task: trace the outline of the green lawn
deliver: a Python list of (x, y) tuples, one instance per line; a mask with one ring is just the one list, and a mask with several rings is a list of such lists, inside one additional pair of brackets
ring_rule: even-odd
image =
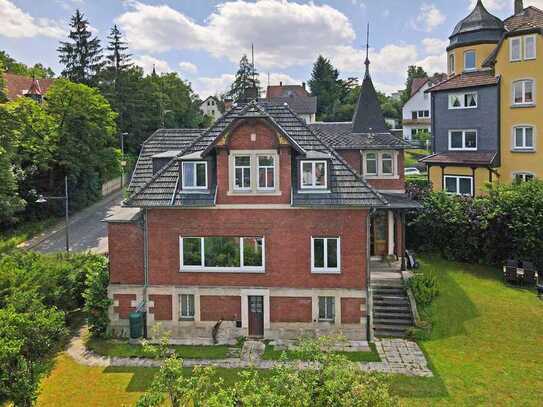
[[(429, 310), (435, 327), (430, 339), (421, 343), (421, 347), (428, 357), (435, 374), (435, 378), (416, 378), (397, 376), (391, 377), (393, 392), (399, 396), (403, 405), (410, 406), (439, 405), (462, 406), (486, 405), (491, 406), (540, 406), (543, 398), (543, 301), (538, 300), (534, 292), (507, 286), (502, 283), (499, 271), (492, 268), (453, 263), (435, 259), (422, 259), (422, 267), (433, 267), (439, 275), (441, 293)], [(57, 358), (55, 366), (50, 375), (42, 383), (38, 406), (71, 406), (75, 405), (98, 406), (118, 406), (133, 404), (150, 383), (157, 369), (133, 368), (92, 368), (78, 365), (63, 353)], [(218, 373), (230, 383), (234, 380), (238, 371), (221, 369)]]
[[(370, 344), (371, 352), (336, 352), (339, 354), (343, 355), (348, 359), (354, 362), (377, 362), (381, 361), (374, 344)], [(298, 359), (296, 353), (292, 351), (288, 351), (276, 350), (273, 345), (266, 345), (265, 352), (262, 358), (265, 360), (280, 360), (284, 352), (285, 353), (287, 360), (294, 360)]]
[[(100, 355), (116, 357), (152, 357), (152, 355), (145, 351), (144, 347), (140, 345), (134, 345), (130, 344), (125, 341), (113, 340), (100, 340), (91, 338), (86, 342), (87, 348)], [(228, 352), (229, 346), (225, 345), (205, 346), (176, 345), (171, 347), (180, 357), (188, 359), (220, 359), (228, 357)]]
[(407, 167), (411, 167), (415, 166), (421, 163), (418, 163), (418, 160), (425, 156), (429, 155), (431, 153), (429, 150), (421, 149), (409, 149), (405, 151), (405, 161), (404, 166)]

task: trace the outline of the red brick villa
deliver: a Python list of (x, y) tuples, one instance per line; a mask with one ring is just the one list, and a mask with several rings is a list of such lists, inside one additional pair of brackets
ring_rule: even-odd
[(178, 340), (209, 340), (217, 324), (220, 342), (231, 341), (242, 335), (275, 339), (290, 339), (309, 334), (324, 334), (340, 331), (351, 340), (366, 340), (371, 330), (369, 288), (371, 259), (403, 255), (403, 212), (415, 205), (404, 194), (404, 149), (409, 146), (387, 130), (366, 61), (366, 73), (352, 122), (308, 124), (285, 103), (278, 104), (253, 97), (236, 104), (208, 129), (160, 129), (143, 144), (122, 212), (107, 219), (109, 231), (111, 326), (114, 331), (127, 333), (129, 313), (139, 307), (145, 311), (148, 330), (157, 321)]

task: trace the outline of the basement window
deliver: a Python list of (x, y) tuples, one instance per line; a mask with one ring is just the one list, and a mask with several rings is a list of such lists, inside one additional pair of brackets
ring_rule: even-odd
[(319, 322), (335, 322), (335, 297), (328, 296), (318, 297), (319, 309)]
[(194, 294), (182, 294), (179, 296), (180, 308), (180, 320), (187, 320), (191, 321), (194, 320), (195, 314), (195, 309)]

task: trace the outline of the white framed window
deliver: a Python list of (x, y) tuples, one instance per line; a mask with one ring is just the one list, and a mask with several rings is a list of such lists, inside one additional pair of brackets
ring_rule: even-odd
[(262, 190), (275, 190), (275, 157), (271, 155), (258, 155), (257, 158), (257, 172), (258, 176), (257, 189)]
[(248, 237), (214, 236), (212, 237), (180, 237), (180, 264), (182, 272), (264, 272), (265, 262), (265, 242), (264, 237)]
[(311, 271), (314, 273), (340, 273), (340, 259), (341, 255), (340, 244), (340, 237), (311, 237)]
[(509, 44), (510, 46), (510, 61), (512, 62), (516, 62), (521, 60), (522, 58), (522, 44), (521, 37), (510, 38)]
[(329, 296), (319, 296), (318, 298), (319, 314), (318, 318), (320, 322), (335, 322), (335, 297)]
[(529, 172), (518, 172), (513, 174), (514, 181), (515, 183), (519, 183), (531, 181), (535, 179), (535, 175), (533, 173)]
[(513, 127), (513, 150), (535, 150), (535, 131), (533, 126), (522, 125)]
[(384, 175), (389, 175), (389, 176), (393, 175), (394, 171), (394, 165), (393, 154), (389, 153), (382, 153), (381, 156), (381, 174)]
[(375, 152), (367, 152), (365, 155), (365, 175), (378, 175), (378, 166), (377, 164), (378, 160), (377, 155), (379, 155)]
[(514, 81), (512, 87), (512, 96), (513, 100), (512, 101), (513, 105), (527, 105), (534, 104), (535, 100), (535, 81), (531, 79), (523, 79), (525, 80)]
[(477, 151), (477, 130), (449, 130), (449, 150), (454, 151)]
[(234, 189), (244, 191), (251, 190), (251, 155), (238, 155), (234, 157)]
[(466, 93), (459, 93), (449, 94), (449, 109), (470, 109), (478, 107), (478, 92), (468, 92)]
[(207, 162), (203, 161), (199, 162), (182, 162), (182, 185), (183, 189), (207, 189), (208, 187), (207, 181), (208, 177), (207, 170)]
[(460, 195), (473, 196), (473, 177), (468, 176), (444, 175), (444, 188), (445, 192), (449, 194)]
[(193, 294), (182, 294), (179, 296), (180, 316), (180, 320), (194, 320), (195, 314), (195, 303)]
[(476, 69), (476, 52), (473, 50), (469, 50), (464, 52), (464, 70), (467, 71), (471, 71)]
[(536, 59), (536, 35), (531, 34), (533, 35), (528, 35), (524, 37), (524, 59), (527, 60), (531, 60)]
[(301, 177), (301, 189), (327, 189), (327, 161), (300, 161)]
[(450, 75), (454, 75), (455, 73), (455, 56), (454, 52), (448, 55), (448, 71)]

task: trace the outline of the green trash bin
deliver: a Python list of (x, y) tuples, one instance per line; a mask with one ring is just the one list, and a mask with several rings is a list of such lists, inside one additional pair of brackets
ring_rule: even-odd
[(133, 339), (137, 339), (143, 337), (144, 321), (144, 314), (141, 312), (133, 312), (129, 314), (129, 318), (130, 338)]

